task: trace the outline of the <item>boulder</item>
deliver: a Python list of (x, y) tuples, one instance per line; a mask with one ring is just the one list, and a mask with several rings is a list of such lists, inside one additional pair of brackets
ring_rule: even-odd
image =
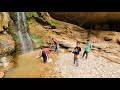
[(0, 60), (1, 64), (1, 68), (2, 67), (4, 71), (11, 69), (14, 65), (13, 58), (12, 56), (5, 56), (7, 57), (2, 57)]
[(5, 33), (0, 34), (0, 57), (6, 56), (12, 53), (15, 49), (15, 43), (12, 37), (13, 36), (10, 36), (7, 32), (3, 32)]
[(2, 57), (0, 60), (3, 64), (4, 69), (5, 68), (8, 67), (11, 62), (13, 61), (13, 57), (11, 56), (5, 56), (7, 57)]
[(74, 48), (76, 45), (75, 41), (72, 41), (60, 39), (58, 40), (60, 45), (60, 46), (67, 49), (70, 48)]

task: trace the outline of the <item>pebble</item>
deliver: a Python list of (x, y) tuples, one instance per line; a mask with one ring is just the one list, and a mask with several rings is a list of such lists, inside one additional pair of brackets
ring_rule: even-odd
[(79, 61), (79, 65), (77, 68), (73, 63), (73, 54), (71, 53), (60, 53), (59, 55), (59, 59), (57, 63), (56, 61), (56, 66), (55, 70), (58, 70), (56, 71), (61, 72), (60, 74), (65, 78), (115, 78), (119, 77), (120, 79), (120, 64), (112, 62), (108, 63), (108, 62), (105, 58), (98, 56), (100, 57), (97, 57), (91, 52), (89, 56), (90, 57), (89, 60), (87, 59), (88, 60), (84, 59), (86, 60), (80, 59)]

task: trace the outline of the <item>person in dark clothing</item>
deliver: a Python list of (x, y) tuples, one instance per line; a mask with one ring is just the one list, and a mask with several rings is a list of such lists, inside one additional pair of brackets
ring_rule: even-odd
[(49, 56), (51, 52), (52, 51), (48, 49), (50, 48), (44, 48), (42, 51), (42, 56), (45, 64), (47, 61), (48, 59), (49, 61)]
[(73, 54), (74, 52), (74, 65), (75, 63), (77, 67), (79, 62), (78, 60), (78, 57), (81, 50), (80, 43), (81, 42), (77, 41), (77, 45), (74, 49)]

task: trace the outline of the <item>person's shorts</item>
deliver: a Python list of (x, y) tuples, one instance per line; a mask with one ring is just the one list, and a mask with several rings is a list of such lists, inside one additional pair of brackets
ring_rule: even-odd
[(78, 58), (74, 58), (75, 61), (78, 62), (79, 62)]

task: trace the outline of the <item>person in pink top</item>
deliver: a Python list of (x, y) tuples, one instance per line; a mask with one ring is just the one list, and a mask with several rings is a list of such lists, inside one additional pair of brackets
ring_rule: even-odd
[(52, 51), (48, 48), (44, 48), (43, 50), (42, 48), (42, 56), (45, 64), (47, 61), (48, 59), (49, 61), (49, 56), (51, 52)]

